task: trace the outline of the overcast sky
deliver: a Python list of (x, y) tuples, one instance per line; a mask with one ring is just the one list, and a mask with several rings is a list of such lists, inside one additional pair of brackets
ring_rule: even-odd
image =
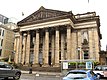
[[(97, 15), (101, 16), (100, 17), (100, 21), (101, 25), (100, 28), (102, 36), (101, 45), (102, 47), (101, 48), (102, 50), (106, 50), (107, 38), (106, 36), (107, 32), (106, 34), (107, 29), (106, 31), (107, 27), (107, 1), (105, 0), (89, 0), (89, 3), (88, 0), (0, 0), (0, 14), (1, 14), (9, 18), (13, 18), (17, 21), (19, 21), (25, 17), (31, 14), (40, 8), (40, 6), (44, 6), (45, 8), (57, 10), (66, 11), (72, 11), (74, 15), (75, 14), (76, 14), (80, 13), (79, 14), (88, 12), (92, 12), (95, 11)], [(22, 16), (22, 11), (24, 14), (24, 16)]]

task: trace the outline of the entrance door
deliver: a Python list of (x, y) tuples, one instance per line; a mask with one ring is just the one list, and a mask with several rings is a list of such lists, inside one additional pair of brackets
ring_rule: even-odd
[(106, 59), (105, 65), (107, 65), (107, 56)]
[(51, 52), (49, 52), (49, 57), (48, 60), (49, 58), (48, 63), (51, 67)]

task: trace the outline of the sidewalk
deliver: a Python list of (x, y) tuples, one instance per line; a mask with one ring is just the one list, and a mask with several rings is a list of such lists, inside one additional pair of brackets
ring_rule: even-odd
[[(39, 75), (45, 75), (58, 76), (62, 76), (62, 73), (60, 72), (42, 72), (36, 71), (32, 71), (32, 74), (34, 74), (38, 76)], [(29, 71), (25, 71), (21, 70), (22, 74), (29, 74)]]

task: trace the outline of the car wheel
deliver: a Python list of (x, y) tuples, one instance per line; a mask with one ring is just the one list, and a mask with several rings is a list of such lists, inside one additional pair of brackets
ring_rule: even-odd
[(96, 75), (98, 76), (96, 77), (101, 78), (101, 75), (99, 74)]
[(8, 77), (7, 77), (5, 78), (4, 79), (4, 80), (8, 80)]
[(14, 77), (12, 78), (15, 80), (21, 79), (20, 78), (21, 73), (20, 75), (20, 73), (16, 73)]

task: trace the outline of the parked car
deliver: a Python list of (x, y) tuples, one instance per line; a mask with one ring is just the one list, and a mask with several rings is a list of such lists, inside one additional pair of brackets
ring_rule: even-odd
[(99, 77), (91, 70), (85, 71), (87, 70), (72, 70), (68, 72), (67, 75), (62, 79), (65, 80), (99, 80)]
[(19, 79), (21, 75), (21, 71), (18, 69), (16, 69), (12, 66), (6, 62), (0, 62), (0, 78), (2, 78), (6, 79), (10, 77), (13, 77), (14, 80), (18, 80)]
[(93, 71), (95, 71), (93, 72), (97, 74), (101, 77), (107, 77), (107, 65), (99, 65), (95, 67)]

